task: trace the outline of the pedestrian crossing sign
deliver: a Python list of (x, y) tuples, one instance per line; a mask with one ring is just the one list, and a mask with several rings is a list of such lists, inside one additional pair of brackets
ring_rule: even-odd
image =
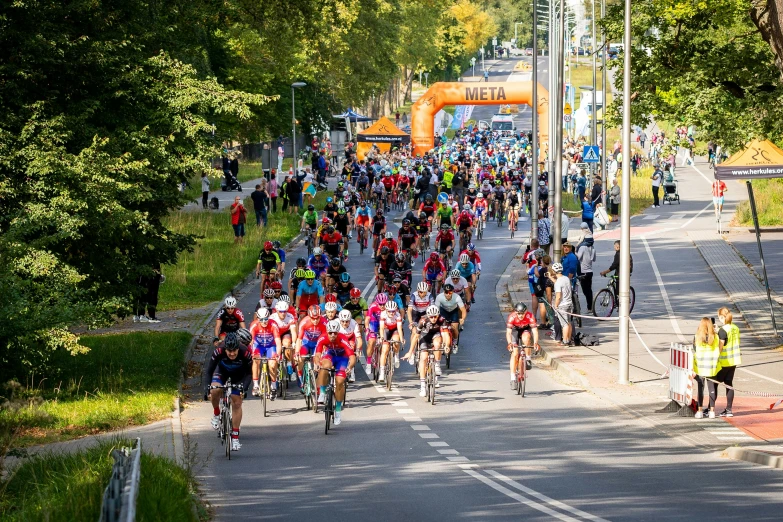
[(599, 163), (600, 159), (599, 146), (585, 146), (583, 150), (583, 162), (588, 163)]

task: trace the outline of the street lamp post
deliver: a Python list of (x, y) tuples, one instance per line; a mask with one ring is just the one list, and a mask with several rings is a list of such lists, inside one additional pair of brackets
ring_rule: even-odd
[[(602, 131), (601, 170), (604, 192), (604, 209), (608, 208), (608, 192), (607, 163), (608, 156), (606, 153), (607, 149), (606, 138), (606, 107), (608, 98), (607, 95), (607, 76), (606, 55), (607, 47), (606, 32), (602, 29), (602, 94), (603, 98), (602, 111), (603, 116)], [(601, 13), (602, 21), (605, 16), (606, 0), (602, 0), (601, 7)]]
[(480, 48), (480, 52), (482, 61), (482, 72), (486, 70), (485, 68), (484, 59), (485, 49), (483, 46)]
[[(532, 198), (531, 209), (531, 238), (538, 238), (538, 149), (539, 145), (538, 130), (538, 97), (537, 80), (538, 44), (537, 40), (538, 36), (537, 29), (538, 18), (537, 11), (537, 0), (533, 0), (533, 53), (532, 76), (532, 96), (533, 100), (532, 115), (532, 187), (531, 194)], [(515, 25), (515, 38), (516, 36), (516, 23)]]
[(428, 88), (428, 80), (429, 72), (424, 72), (425, 80), (425, 88)]
[(631, 19), (632, 12), (630, 0), (625, 0), (624, 13), (623, 90), (622, 143), (621, 229), (620, 262), (619, 293), (619, 351), (618, 362), (619, 367), (618, 384), (629, 384), (629, 323), (630, 301), (630, 193), (631, 177), (630, 158), (631, 136)]
[(295, 82), (291, 84), (292, 96), (292, 127), (293, 131), (292, 138), (292, 155), (293, 153), (292, 166), (294, 174), (295, 176), (297, 172), (296, 144), (296, 128), (295, 105), (295, 89), (303, 87), (307, 85), (305, 82)]

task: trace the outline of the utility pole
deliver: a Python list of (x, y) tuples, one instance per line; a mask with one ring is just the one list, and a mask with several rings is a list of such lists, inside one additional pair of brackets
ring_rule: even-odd
[(531, 221), (531, 240), (538, 237), (538, 148), (539, 144), (538, 129), (538, 91), (537, 87), (538, 83), (537, 65), (538, 59), (538, 31), (537, 26), (538, 22), (537, 5), (537, 0), (533, 0), (533, 47), (532, 82), (532, 159), (532, 185), (531, 194), (532, 198), (530, 215)]
[[(604, 194), (604, 209), (609, 208), (608, 204), (608, 194), (607, 163), (608, 155), (605, 153), (608, 149), (606, 142), (606, 107), (608, 98), (607, 95), (607, 68), (606, 61), (607, 43), (605, 30), (602, 30), (602, 98), (602, 113), (603, 117), (602, 132), (601, 166), (601, 171)], [(605, 16), (606, 0), (602, 0), (601, 7), (601, 13), (602, 21)]]
[(558, 35), (558, 25), (555, 21), (555, 4), (554, 0), (549, 0), (549, 101), (549, 144), (547, 156), (547, 168), (550, 187), (548, 194), (547, 208), (545, 210), (545, 214), (554, 204), (554, 195), (551, 189), (555, 174), (555, 170), (553, 156), (555, 150), (556, 134), (556, 126), (557, 100), (558, 96), (557, 89), (557, 77)]
[[(597, 114), (596, 110), (597, 104), (597, 96), (596, 69), (597, 65), (596, 48), (596, 24), (595, 17), (596, 13), (595, 8), (595, 0), (592, 0), (592, 38), (591, 42), (592, 52), (592, 93), (591, 116), (591, 145), (597, 145)], [(591, 164), (591, 171), (594, 175), (596, 171), (596, 164)]]
[(560, 45), (558, 46), (557, 65), (558, 77), (556, 98), (557, 102), (556, 121), (556, 137), (555, 150), (552, 155), (555, 163), (555, 170), (554, 183), (550, 183), (550, 193), (554, 191), (553, 233), (554, 252), (553, 253), (553, 262), (561, 262), (561, 215), (562, 209), (563, 143), (563, 111), (564, 107), (563, 96), (564, 60), (565, 39), (565, 0), (560, 0), (560, 11), (558, 21), (558, 25), (560, 32)]
[(630, 193), (631, 177), (630, 158), (631, 136), (631, 18), (632, 14), (631, 0), (625, 0), (623, 67), (624, 71), (623, 84), (622, 169), (621, 206), (621, 236), (620, 259), (619, 294), (619, 354), (618, 359), (619, 367), (618, 384), (629, 384), (629, 323), (630, 301)]

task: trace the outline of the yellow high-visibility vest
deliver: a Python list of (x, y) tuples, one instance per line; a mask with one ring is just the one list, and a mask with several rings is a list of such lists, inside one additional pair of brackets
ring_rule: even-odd
[(694, 352), (693, 371), (698, 375), (704, 377), (713, 377), (718, 373), (719, 367), (720, 352), (719, 337), (715, 335), (712, 344), (696, 340), (694, 343)]
[(454, 176), (453, 172), (449, 169), (444, 172), (443, 181), (443, 187), (449, 189), (451, 188), (452, 184), (453, 176)]
[(738, 327), (733, 324), (726, 324), (721, 327), (727, 334), (727, 339), (721, 352), (720, 357), (720, 367), (736, 366), (741, 364), (740, 337), (740, 332)]

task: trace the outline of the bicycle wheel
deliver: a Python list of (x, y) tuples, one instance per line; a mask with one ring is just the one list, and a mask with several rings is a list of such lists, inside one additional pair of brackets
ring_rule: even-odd
[(526, 360), (524, 354), (524, 350), (520, 347), (520, 360), (519, 364), (520, 372), (520, 380), (518, 384), (518, 393), (521, 397), (525, 398), (525, 393), (527, 377)]
[(635, 304), (635, 291), (633, 287), (630, 287), (630, 293), (629, 314), (632, 312)]
[(318, 389), (317, 384), (315, 378), (315, 373), (311, 364), (309, 367), (309, 391), (313, 412), (317, 414), (318, 412), (318, 401), (317, 403)]
[(270, 389), (268, 374), (267, 376), (265, 372), (265, 376), (261, 380), (262, 385), (261, 390), (261, 395), (263, 416), (266, 417), (268, 416), (267, 409), (267, 396), (269, 392), (269, 387)]
[(311, 409), (312, 405), (312, 399), (309, 382), (309, 377), (307, 374), (303, 374), (303, 379), (305, 380), (303, 384), (305, 403), (306, 401), (306, 408), (307, 410)]
[(223, 419), (224, 423), (223, 429), (224, 433), (226, 455), (230, 461), (231, 445), (231, 419), (230, 406), (227, 406), (224, 411)]
[(360, 242), (360, 255), (363, 254), (365, 248), (364, 239), (364, 234), (362, 233), (360, 233), (359, 244)]
[(324, 410), (325, 422), (325, 435), (327, 435), (330, 427), (332, 412), (334, 406), (332, 400), (333, 392), (330, 385), (326, 391), (326, 398)]
[(393, 349), (390, 344), (387, 356), (386, 365), (386, 388), (390, 391), (392, 386), (392, 382), (394, 370), (393, 360)]
[(435, 403), (435, 399), (436, 391), (435, 382), (436, 378), (434, 367), (434, 363), (430, 360), (428, 369), (429, 381), (429, 396), (430, 402), (433, 406)]
[(597, 317), (610, 317), (615, 307), (615, 301), (614, 296), (611, 291), (605, 288), (599, 291), (594, 298), (593, 307), (593, 314)]
[[(453, 348), (452, 348), (447, 352), (445, 353), (446, 363), (447, 370), (448, 369), (450, 369), (450, 367), (451, 353)], [(454, 343), (452, 341), (452, 347)]]

